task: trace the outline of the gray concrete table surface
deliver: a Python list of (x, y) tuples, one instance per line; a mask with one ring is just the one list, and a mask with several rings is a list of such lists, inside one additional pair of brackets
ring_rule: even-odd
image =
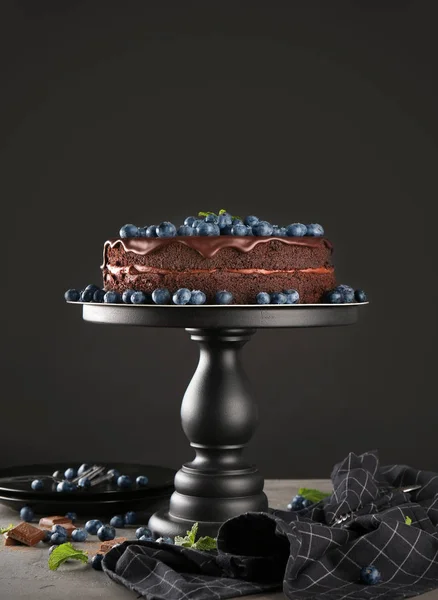
[[(48, 554), (48, 546), (41, 544), (33, 548), (18, 546), (5, 547), (0, 539), (0, 600), (31, 599), (57, 600), (68, 599), (95, 600), (93, 599), (122, 600), (136, 599), (138, 595), (117, 584), (104, 574), (78, 561), (72, 561), (61, 566), (57, 572), (50, 571), (47, 564)], [(319, 489), (323, 491), (331, 491), (331, 482), (327, 480), (266, 480), (265, 491), (269, 500), (269, 506), (273, 508), (285, 508), (290, 499), (297, 493), (299, 487), (307, 487)], [(4, 527), (11, 523), (18, 524), (17, 513), (6, 507), (0, 506), (0, 526)], [(82, 544), (74, 544), (79, 548), (86, 550), (91, 556), (97, 552), (100, 544), (95, 536), (90, 536), (89, 541)], [(285, 600), (283, 592), (246, 596), (244, 600)], [(129, 539), (134, 538), (134, 529), (117, 529), (117, 536), (123, 536)], [(423, 600), (438, 600), (438, 590), (422, 595)]]

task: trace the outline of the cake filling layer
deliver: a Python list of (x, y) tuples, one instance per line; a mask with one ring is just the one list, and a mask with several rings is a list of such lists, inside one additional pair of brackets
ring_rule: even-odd
[(143, 273), (158, 274), (164, 275), (171, 274), (187, 275), (196, 274), (212, 274), (217, 272), (224, 273), (232, 273), (249, 275), (253, 274), (258, 275), (287, 274), (305, 273), (308, 274), (324, 274), (333, 273), (334, 268), (321, 267), (315, 268), (279, 270), (269, 270), (257, 268), (247, 269), (218, 268), (206, 269), (188, 269), (184, 270), (164, 269), (135, 264), (136, 265), (119, 266), (107, 265), (107, 270), (113, 275), (129, 274), (132, 275)]

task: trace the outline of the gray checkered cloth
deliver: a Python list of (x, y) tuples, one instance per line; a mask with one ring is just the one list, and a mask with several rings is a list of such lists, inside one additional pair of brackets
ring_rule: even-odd
[[(204, 552), (153, 542), (126, 542), (112, 549), (104, 558), (103, 569), (111, 578), (150, 600), (208, 600), (233, 597), (281, 589), (289, 599), (355, 600), (398, 599), (414, 596), (438, 587), (438, 474), (399, 465), (380, 467), (376, 451), (358, 456), (352, 453), (334, 468), (332, 475), (334, 492), (322, 502), (297, 512), (274, 510), (267, 513), (246, 513), (225, 522), (218, 533), (218, 552)], [(382, 582), (373, 586), (362, 585), (359, 576), (361, 568), (373, 564), (382, 574)], [(417, 492), (406, 493), (396, 488), (418, 484), (422, 486)], [(353, 517), (341, 524), (335, 524), (336, 518), (351, 512)], [(413, 520), (411, 525), (406, 524), (406, 516)]]

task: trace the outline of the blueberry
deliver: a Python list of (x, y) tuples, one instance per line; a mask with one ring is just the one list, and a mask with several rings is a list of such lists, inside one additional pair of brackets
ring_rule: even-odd
[(152, 295), (152, 299), (155, 304), (163, 305), (168, 304), (169, 304), (171, 300), (171, 296), (169, 291), (165, 288), (158, 288), (153, 291)]
[(378, 569), (375, 566), (371, 565), (361, 569), (360, 574), (360, 578), (362, 582), (367, 585), (374, 585), (380, 583), (381, 579), (381, 575)]
[(56, 545), (52, 545), (49, 549), (49, 555), (55, 550), (57, 546)]
[(139, 236), (138, 229), (138, 227), (132, 224), (126, 224), (120, 229), (119, 234), (121, 238), (134, 238)]
[(101, 289), (98, 290), (96, 290), (93, 295), (93, 302), (100, 303), (104, 302), (105, 290)]
[(65, 470), (64, 475), (65, 479), (69, 480), (69, 481), (76, 477), (77, 473), (76, 469), (75, 469), (71, 467)]
[(160, 537), (158, 538), (157, 538), (156, 542), (161, 543), (170, 544), (174, 544), (174, 540), (172, 538), (168, 537)]
[(63, 472), (59, 470), (53, 472), (52, 477), (55, 479), (61, 479), (63, 476)]
[(272, 235), (272, 233), (273, 229), (271, 224), (266, 221), (260, 221), (252, 227), (252, 230), (255, 236), (268, 236)]
[(231, 235), (238, 236), (246, 236), (247, 234), (247, 226), (242, 223), (236, 223), (238, 224), (232, 226), (231, 233)]
[(365, 302), (367, 302), (367, 298), (366, 294), (363, 290), (359, 289), (356, 289), (354, 293), (355, 300), (360, 303)]
[(97, 532), (100, 527), (102, 527), (103, 523), (100, 520), (94, 519), (87, 521), (85, 525), (85, 528), (88, 533), (92, 535), (96, 535)]
[(90, 284), (85, 287), (87, 288), (84, 288), (84, 291), (92, 291), (93, 293), (100, 289), (98, 285), (97, 287), (95, 284)]
[(34, 479), (31, 484), (31, 488), (36, 491), (39, 491), (43, 489), (44, 488), (44, 484), (42, 480), (38, 479)]
[(341, 293), (343, 300), (343, 302), (348, 303), (354, 302), (355, 298), (354, 290), (350, 286), (342, 284), (336, 287), (335, 290)]
[(122, 515), (116, 515), (111, 518), (110, 523), (111, 526), (117, 528), (123, 528), (125, 524), (124, 519)]
[(220, 235), (220, 230), (218, 226), (212, 223), (209, 223), (204, 221), (199, 224), (199, 225), (196, 229), (196, 234), (200, 236), (213, 236)]
[(112, 477), (111, 481), (114, 483), (116, 483), (118, 478), (120, 477), (120, 472), (116, 469), (111, 469), (107, 471), (107, 475), (111, 475)]
[(312, 502), (308, 499), (306, 498), (304, 499), (302, 504), (303, 508), (307, 508), (311, 506), (312, 504)]
[(273, 228), (272, 235), (276, 237), (286, 237), (287, 235), (286, 228), (274, 225)]
[(20, 511), (20, 516), (21, 520), (27, 522), (31, 522), (34, 518), (34, 514), (33, 510), (29, 507), (28, 506), (24, 506)]
[(57, 533), (58, 533), (66, 537), (67, 537), (67, 531), (62, 525), (56, 524), (51, 527), (52, 534)]
[(192, 227), (194, 230), (196, 236), (196, 230), (199, 225), (204, 222), (203, 219), (194, 219), (196, 220), (192, 223)]
[(259, 221), (258, 217), (251, 215), (245, 217), (243, 223), (244, 221), (244, 224), (252, 228), (254, 226), (259, 223)]
[(79, 468), (77, 472), (78, 477), (79, 476), (82, 476), (83, 474), (84, 473), (90, 469), (90, 465), (83, 463)]
[(70, 482), (65, 480), (63, 481), (58, 483), (56, 489), (57, 492), (71, 492), (73, 491), (75, 486)]
[(83, 302), (92, 302), (93, 300), (95, 291), (91, 290), (86, 290), (86, 289), (81, 292), (80, 301)]
[(297, 495), (293, 497), (291, 502), (288, 506), (289, 510), (300, 510), (305, 507), (303, 505), (305, 499), (302, 495)]
[(65, 517), (71, 520), (73, 524), (77, 519), (77, 514), (74, 512), (69, 512), (65, 514)]
[(178, 236), (193, 236), (195, 233), (194, 229), (191, 227), (187, 225), (183, 225), (178, 228), (177, 233)]
[(284, 293), (286, 296), (286, 303), (289, 304), (297, 304), (299, 301), (299, 294), (297, 290), (293, 289), (288, 289), (290, 290), (285, 290)]
[(150, 225), (146, 230), (146, 237), (149, 238), (153, 238), (158, 237), (157, 234), (157, 226), (155, 225)]
[(205, 222), (209, 223), (218, 224), (218, 216), (214, 214), (208, 214), (204, 219)]
[(184, 220), (184, 226), (186, 226), (193, 227), (193, 223), (197, 220), (196, 217), (190, 216)]
[(50, 530), (45, 530), (44, 532), (44, 536), (42, 541), (45, 543), (51, 543), (51, 539), (52, 533)]
[(332, 304), (336, 304), (343, 303), (343, 297), (342, 293), (336, 290), (331, 290), (324, 295), (324, 301), (327, 303)]
[(96, 570), (101, 571), (103, 570), (102, 565), (102, 561), (104, 556), (105, 555), (97, 553), (99, 554), (94, 555), (91, 560), (91, 566)]
[(87, 531), (83, 528), (78, 528), (74, 530), (73, 530), (71, 534), (71, 537), (73, 541), (78, 542), (85, 542), (88, 536)]
[(110, 525), (103, 525), (98, 529), (97, 533), (97, 537), (98, 537), (100, 541), (109, 541), (114, 539), (116, 535), (116, 531), (114, 527)]
[(232, 219), (231, 215), (227, 214), (229, 213), (226, 213), (219, 215), (218, 219), (218, 223), (217, 223), (222, 234), (225, 227), (229, 227), (231, 228), (233, 220)]
[(139, 227), (138, 230), (138, 237), (147, 237), (146, 233), (147, 231), (147, 226), (143, 227)]
[(201, 305), (205, 303), (206, 301), (206, 297), (205, 293), (199, 290), (193, 290), (191, 293), (191, 297), (189, 303), (189, 304), (196, 305)]
[(118, 487), (123, 489), (130, 488), (132, 485), (132, 481), (130, 477), (126, 475), (120, 475), (118, 479), (117, 478), (117, 483)]
[(65, 292), (64, 297), (66, 301), (71, 302), (76, 302), (80, 300), (81, 294), (79, 290), (75, 289), (70, 289)]
[(307, 232), (307, 228), (306, 225), (299, 223), (293, 223), (286, 228), (287, 236), (292, 237), (300, 237), (305, 236)]
[(146, 304), (147, 302), (147, 297), (145, 293), (141, 291), (136, 291), (131, 295), (131, 299), (130, 299), (132, 304)]
[(252, 230), (252, 227), (248, 226), (247, 227), (247, 231), (246, 235), (249, 236), (254, 236), (254, 234)]
[(124, 519), (126, 525), (131, 525), (135, 524), (137, 520), (137, 516), (135, 512), (134, 511), (130, 511), (125, 514)]
[(153, 537), (151, 536), (143, 535), (137, 539), (139, 539), (139, 541), (153, 541)]
[(243, 224), (243, 220), (239, 217), (233, 217), (232, 222), (232, 224), (233, 226), (239, 224)]
[(78, 487), (85, 489), (87, 489), (91, 487), (91, 482), (89, 478), (87, 477), (83, 477), (79, 479), (78, 483)]
[(130, 304), (131, 302), (131, 298), (135, 290), (131, 289), (128, 289), (124, 291), (122, 295), (122, 301), (127, 304)]
[(145, 486), (148, 484), (149, 480), (147, 476), (141, 475), (137, 477), (136, 480), (137, 485), (141, 486)]
[(176, 234), (176, 227), (171, 223), (166, 221), (158, 225), (156, 229), (157, 237), (162, 238), (174, 237)]
[(189, 289), (185, 288), (179, 288), (174, 294), (172, 298), (174, 304), (179, 305), (184, 305), (188, 303), (190, 301), (191, 297), (191, 293)]
[(222, 235), (231, 235), (232, 228), (232, 224), (228, 225), (226, 225), (220, 229), (221, 236)]
[(51, 543), (55, 545), (59, 545), (67, 542), (67, 535), (60, 532), (56, 532), (52, 534), (51, 539)]
[(148, 538), (152, 538), (152, 533), (150, 529), (148, 527), (142, 526), (137, 529), (135, 533), (137, 539), (139, 539), (143, 536), (147, 537)]
[(320, 237), (324, 235), (324, 231), (323, 227), (319, 224), (312, 223), (307, 225), (307, 230), (305, 235), (310, 236), (316, 237)]
[(225, 290), (221, 290), (223, 291), (219, 291), (216, 293), (215, 300), (216, 304), (224, 305), (228, 305), (232, 303), (233, 299), (233, 295), (229, 292)]
[(114, 291), (110, 291), (106, 292), (104, 296), (104, 303), (113, 303), (117, 304), (122, 303), (122, 298), (119, 292)]
[(286, 304), (287, 300), (287, 299), (286, 295), (280, 292), (280, 293), (275, 292), (270, 295), (271, 299), (271, 304)]
[(256, 297), (256, 302), (261, 305), (270, 304), (271, 299), (269, 294), (265, 292), (259, 292)]

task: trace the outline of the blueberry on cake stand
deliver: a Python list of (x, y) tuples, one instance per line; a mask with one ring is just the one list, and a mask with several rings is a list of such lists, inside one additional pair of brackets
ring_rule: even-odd
[(184, 396), (181, 409), (182, 427), (195, 453), (195, 458), (182, 466), (175, 476), (175, 491), (171, 497), (169, 507), (155, 513), (150, 519), (149, 526), (157, 536), (185, 535), (195, 522), (199, 522), (199, 534), (215, 536), (221, 524), (229, 518), (248, 511), (265, 511), (269, 507), (263, 489), (263, 478), (255, 466), (247, 463), (243, 455), (244, 448), (253, 435), (257, 422), (257, 407), (251, 395), (250, 384), (242, 366), (240, 355), (241, 350), (259, 328), (319, 327), (348, 325), (356, 322), (361, 304), (270, 305), (188, 306), (123, 305), (83, 303), (83, 319), (94, 323), (132, 326), (185, 328), (192, 339), (200, 345), (200, 357), (198, 366)]

